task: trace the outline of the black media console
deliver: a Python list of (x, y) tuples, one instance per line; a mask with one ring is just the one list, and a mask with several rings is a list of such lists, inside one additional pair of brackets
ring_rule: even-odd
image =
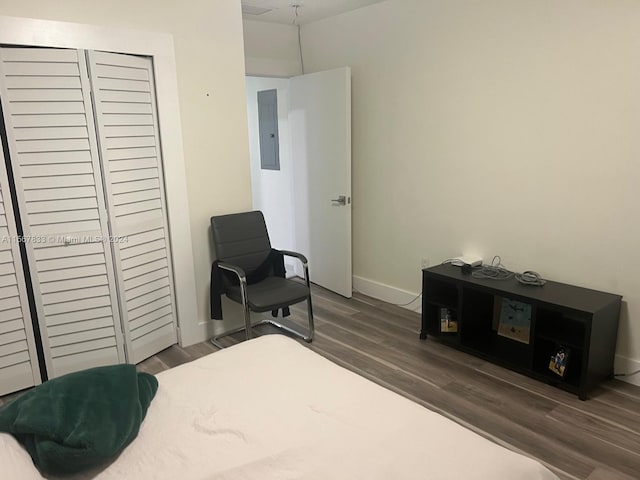
[(506, 280), (476, 279), (470, 274), (464, 274), (459, 267), (444, 264), (422, 270), (423, 294), (421, 339), (426, 339), (428, 334), (436, 337), (443, 343), (540, 380), (545, 381), (578, 395), (580, 399), (586, 400), (588, 392), (603, 380), (612, 378), (619, 317), (622, 296), (550, 281), (543, 286), (529, 286), (521, 284), (513, 277)]

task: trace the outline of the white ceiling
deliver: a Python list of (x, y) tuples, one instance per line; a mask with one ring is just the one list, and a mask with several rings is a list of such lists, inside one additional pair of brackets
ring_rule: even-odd
[[(297, 24), (304, 24), (319, 20), (383, 1), (384, 0), (242, 0), (243, 12), (244, 19), (274, 23), (293, 24), (295, 17), (295, 9), (292, 5), (299, 4)], [(264, 13), (258, 14), (248, 14), (252, 12), (258, 13), (265, 10), (269, 10)]]

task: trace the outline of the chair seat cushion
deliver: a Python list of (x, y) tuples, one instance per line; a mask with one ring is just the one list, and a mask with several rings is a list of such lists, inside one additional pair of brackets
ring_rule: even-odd
[[(270, 311), (285, 307), (306, 300), (310, 293), (309, 288), (305, 285), (301, 283), (283, 278), (277, 277), (267, 277), (267, 278), (253, 285), (248, 285), (247, 290), (249, 307), (251, 311), (258, 312)], [(240, 286), (232, 286), (227, 289), (227, 297), (236, 302), (242, 303)]]

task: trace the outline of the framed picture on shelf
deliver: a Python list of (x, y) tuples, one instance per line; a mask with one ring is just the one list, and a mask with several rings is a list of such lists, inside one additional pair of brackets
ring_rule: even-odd
[(448, 308), (440, 308), (440, 333), (456, 333), (458, 330), (458, 324), (456, 315), (455, 311)]
[(497, 330), (498, 335), (526, 344), (530, 343), (531, 320), (532, 312), (532, 305), (503, 297), (495, 297), (494, 322), (497, 320), (498, 325)]
[(550, 370), (562, 378), (566, 377), (565, 376), (567, 367), (570, 355), (570, 350), (566, 347), (558, 345), (551, 357), (550, 356), (549, 369)]

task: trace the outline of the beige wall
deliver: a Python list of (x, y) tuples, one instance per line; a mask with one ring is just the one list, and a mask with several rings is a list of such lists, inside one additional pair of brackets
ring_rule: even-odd
[(246, 74), (254, 76), (279, 77), (286, 78), (301, 74), (301, 64), (300, 60), (297, 27), (289, 25), (260, 22), (244, 19), (244, 41), (246, 68)]
[(206, 321), (209, 317), (208, 297), (209, 271), (211, 256), (208, 225), (211, 214), (245, 210), (251, 207), (244, 73), (244, 59), (240, 2), (231, 0), (176, 2), (168, 0), (114, 0), (107, 2), (89, 2), (81, 0), (31, 0), (27, 2), (0, 0), (0, 15), (57, 20), (169, 33), (174, 36), (181, 117), (195, 267), (199, 318), (192, 321)]
[(432, 264), (462, 253), (479, 252), (488, 262), (497, 253), (512, 270), (535, 270), (552, 279), (623, 294), (625, 299), (618, 344), (618, 365), (624, 365), (624, 357), (640, 359), (640, 235), (640, 2), (628, 0), (525, 0), (447, 1), (425, 0), (391, 0), (302, 27), (305, 67), (311, 72), (349, 64), (353, 73), (353, 179), (354, 275), (418, 293), (420, 286), (420, 259), (429, 258)]

